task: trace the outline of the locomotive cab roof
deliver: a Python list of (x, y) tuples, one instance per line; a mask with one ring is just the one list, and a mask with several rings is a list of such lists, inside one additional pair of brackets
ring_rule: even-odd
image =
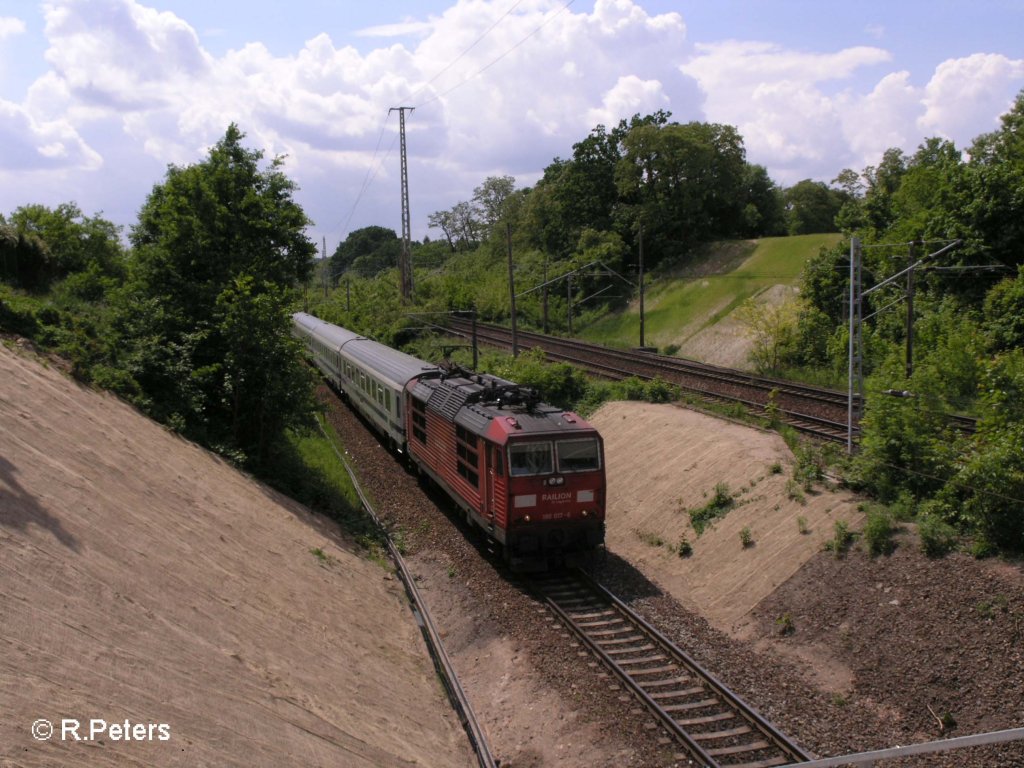
[(419, 379), (411, 390), (416, 399), (426, 402), (426, 407), (467, 430), (504, 442), (511, 436), (544, 436), (563, 435), (568, 436), (593, 429), (587, 422), (575, 414), (542, 402), (536, 391), (489, 374), (477, 374), (455, 369), (435, 377)]

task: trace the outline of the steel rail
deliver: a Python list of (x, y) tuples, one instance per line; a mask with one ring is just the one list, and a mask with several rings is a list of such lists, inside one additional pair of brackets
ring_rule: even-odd
[[(794, 398), (809, 400), (830, 408), (843, 408), (844, 414), (848, 404), (848, 394), (814, 386), (759, 376), (686, 359), (662, 356), (648, 352), (618, 350), (591, 343), (520, 331), (520, 339), (534, 342), (543, 348), (552, 359), (573, 363), (599, 376), (616, 379), (636, 376), (649, 379), (659, 375), (684, 390), (725, 402), (737, 402), (756, 412), (762, 412), (772, 401), (772, 393), (785, 399)], [(845, 442), (848, 436), (848, 423), (800, 412), (794, 402), (789, 405), (775, 403), (783, 421), (798, 430), (827, 440)], [(731, 387), (744, 387), (769, 394), (766, 403), (685, 382), (677, 377), (721, 382)], [(477, 324), (477, 336), (479, 340), (498, 346), (508, 347), (508, 331), (500, 326)], [(977, 420), (969, 416), (949, 415), (946, 419), (952, 428), (968, 436), (977, 430)], [(579, 356), (581, 349), (607, 360), (622, 360), (629, 364), (629, 369)], [(465, 334), (458, 319), (449, 319), (449, 330), (457, 335)], [(640, 367), (645, 367), (658, 373), (641, 372)], [(854, 436), (860, 429), (854, 426)]]
[[(751, 730), (766, 741), (717, 750), (705, 749), (699, 742), (700, 737), (706, 738), (715, 731), (690, 733), (669, 711), (658, 702), (657, 698), (685, 698), (698, 693), (693, 689), (654, 695), (633, 675), (643, 675), (643, 667), (631, 673), (594, 637), (552, 596), (535, 587), (548, 607), (562, 623), (574, 633), (683, 746), (695, 759), (708, 768), (723, 768), (731, 764), (718, 762), (717, 755), (740, 756), (745, 752), (750, 753), (773, 749), (779, 756), (743, 764), (749, 766), (764, 766), (803, 762), (812, 759), (760, 715), (658, 630), (585, 572), (577, 570), (571, 573), (577, 584), (597, 597), (599, 603), (608, 605), (642, 636), (653, 643), (652, 652), (660, 652), (678, 668), (700, 684), (700, 690), (717, 698), (712, 700), (680, 705), (689, 709), (709, 708), (719, 704), (724, 705), (728, 713), (715, 717), (747, 723)], [(628, 651), (642, 651), (647, 645), (632, 649), (624, 645)], [(613, 634), (626, 634), (631, 630), (618, 630)], [(658, 688), (662, 684), (649, 683), (647, 687)], [(609, 620), (600, 623), (610, 625), (616, 622)], [(625, 640), (611, 642), (635, 643)]]
[(462, 687), (426, 604), (415, 585), (414, 579), (398, 549), (364, 493), (353, 469), (329, 437), (318, 417), (317, 422), (321, 432), (328, 441), (349, 477), (364, 509), (370, 516), (384, 537), (389, 554), (403, 583), (414, 615), (420, 628), (437, 672), (468, 737), (481, 768), (497, 768), (499, 764), (493, 756), (482, 728)]

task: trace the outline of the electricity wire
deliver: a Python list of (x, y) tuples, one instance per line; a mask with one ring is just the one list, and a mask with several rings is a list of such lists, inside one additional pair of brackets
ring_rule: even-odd
[(482, 74), (521, 46), (553, 21), (573, 4), (576, 0), (568, 0), (562, 7), (550, 15), (535, 28), (516, 43), (476, 72), (444, 91), (437, 94), (421, 103), (417, 108), (423, 107), (441, 99)]
[[(564, 5), (516, 43), (482, 68), (446, 90), (421, 103), (418, 108), (432, 103), (447, 95), (482, 74), (521, 46), (528, 40), (539, 32), (573, 4), (576, 0), (568, 0)], [(398, 137), (393, 138), (387, 152), (378, 164), (374, 165), (380, 148), (387, 123), (385, 118), (376, 146), (361, 187), (341, 229), (342, 239), (345, 234), (358, 206), (383, 164), (391, 154)], [(413, 93), (411, 98), (415, 98), (459, 61), (463, 58), (520, 5), (522, 0), (517, 1), (453, 60), (439, 71), (426, 83)]]

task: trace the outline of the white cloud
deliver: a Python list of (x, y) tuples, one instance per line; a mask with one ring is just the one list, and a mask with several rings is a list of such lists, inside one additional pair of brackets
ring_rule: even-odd
[(922, 101), (924, 112), (917, 121), (917, 126), (922, 134), (929, 136), (941, 136), (952, 140), (960, 146), (965, 146), (978, 135), (995, 130), (999, 125), (998, 117), (1012, 106), (1015, 96), (1024, 84), (1024, 59), (1010, 59), (1002, 55), (978, 53), (964, 58), (946, 60), (940, 64), (926, 87)]
[(0, 17), (0, 40), (17, 35), (24, 34), (26, 30), (26, 26), (23, 20), (15, 17)]
[[(322, 33), (287, 55), (275, 54), (259, 42), (216, 56), (205, 49), (188, 21), (133, 0), (65, 0), (44, 4), (48, 71), (31, 86), (23, 104), (0, 103), (0, 167), (113, 172), (103, 157), (146, 170), (197, 161), (233, 121), (268, 155), (288, 154), (287, 172), (304, 188), (299, 200), (327, 231), (345, 219), (369, 172), (375, 182), (350, 226), (398, 225), (397, 118), (389, 107), (416, 106), (407, 121), (415, 237), (424, 234), (427, 214), (466, 198), (487, 175), (510, 173), (529, 185), (555, 156), (563, 156), (599, 122), (610, 126), (633, 115), (666, 108), (678, 121), (706, 120), (738, 126), (752, 162), (764, 164), (775, 179), (786, 185), (807, 177), (829, 180), (840, 168), (872, 165), (890, 145), (912, 150), (925, 135), (939, 133), (963, 141), (994, 127), (995, 115), (1009, 104), (1022, 79), (1022, 62), (995, 55), (980, 55), (943, 63), (924, 86), (916, 86), (907, 72), (881, 72), (865, 87), (860, 80), (892, 60), (888, 51), (872, 46), (817, 53), (791, 50), (771, 43), (732, 40), (693, 47), (680, 14), (649, 15), (638, 0), (599, 0), (582, 12), (560, 0), (522, 0), (510, 10), (508, 1), (457, 0), (440, 15), (362, 31), (363, 37), (390, 37), (368, 52), (337, 43)], [(0, 37), (24, 31), (14, 20), (0, 19)], [(142, 199), (118, 208), (136, 210)]]
[(750, 160), (767, 165), (775, 179), (787, 185), (807, 177), (829, 180), (844, 166), (858, 170), (878, 162), (886, 149), (894, 146), (911, 153), (929, 136), (940, 135), (964, 146), (981, 133), (995, 128), (1024, 81), (1024, 62), (993, 54), (978, 54), (941, 63), (924, 88), (914, 86), (908, 71), (886, 73), (869, 92), (858, 92), (854, 75), (863, 68), (880, 66), (892, 57), (880, 48), (860, 47), (819, 54), (792, 51), (770, 43), (728, 41), (697, 47), (697, 55), (681, 68), (698, 80), (705, 95), (708, 120), (736, 125), (744, 138)]
[(669, 109), (672, 102), (664, 91), (661, 83), (656, 80), (642, 80), (634, 75), (619, 77), (615, 85), (604, 94), (601, 107), (588, 110), (587, 123), (593, 125), (602, 124), (608, 126), (617, 124), (619, 120), (628, 115), (641, 114), (650, 114), (660, 109)]
[(922, 136), (914, 126), (921, 111), (922, 90), (913, 86), (908, 72), (902, 71), (887, 75), (865, 96), (851, 96), (843, 102), (841, 113), (842, 130), (849, 146), (849, 161), (844, 164), (858, 171), (869, 165), (876, 165), (886, 150), (893, 147), (907, 149), (921, 142)]
[(743, 137), (750, 161), (766, 165), (774, 178), (783, 184), (791, 184), (803, 178), (819, 178), (839, 170), (849, 153), (843, 131), (846, 94), (830, 95), (823, 86), (848, 81), (860, 68), (881, 64), (891, 59), (889, 52), (873, 47), (855, 47), (832, 53), (811, 53), (788, 50), (773, 43), (733, 41), (696, 46), (697, 55), (680, 69), (696, 78), (704, 92), (707, 120), (736, 126)]
[(0, 99), (0, 147), (4, 147), (0, 159), (0, 172), (46, 171), (61, 170), (95, 170), (102, 166), (102, 158), (81, 137), (73, 126), (65, 119), (38, 121), (19, 105)]

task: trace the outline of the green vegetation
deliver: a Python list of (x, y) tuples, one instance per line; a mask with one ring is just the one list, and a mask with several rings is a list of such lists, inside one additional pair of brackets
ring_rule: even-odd
[[(760, 166), (746, 162), (742, 137), (729, 125), (675, 122), (663, 111), (596, 128), (548, 166), (531, 189), (517, 189), (511, 176), (488, 177), (465, 200), (428, 218), (441, 237), (412, 244), (416, 291), (412, 307), (400, 302), (395, 265), (397, 237), (383, 226), (355, 230), (320, 269), (329, 291), (306, 291), (310, 311), (395, 346), (416, 343), (437, 359), (443, 346), (421, 332), (420, 314), (475, 309), (482, 321), (508, 318), (507, 252), (512, 245), (520, 325), (569, 332), (609, 343), (634, 347), (638, 340), (636, 268), (641, 235), (648, 274), (646, 342), (668, 350), (729, 314), (751, 337), (757, 369), (832, 385), (845, 381), (848, 343), (845, 310), (851, 237), (863, 241), (865, 285), (874, 285), (902, 270), (911, 258), (928, 257), (915, 273), (914, 360), (906, 364), (905, 286), (900, 280), (869, 295), (864, 307), (865, 409), (859, 455), (842, 468), (845, 481), (891, 507), (894, 518), (920, 520), (926, 549), (944, 550), (950, 526), (975, 555), (1024, 551), (1024, 250), (1024, 91), (996, 130), (976, 138), (964, 152), (945, 139), (926, 138), (911, 156), (890, 148), (874, 167), (841, 170), (829, 185), (808, 179), (781, 190)], [(171, 168), (142, 203), (126, 249), (115, 226), (68, 203), (54, 209), (28, 204), (0, 218), (0, 326), (67, 356), (80, 380), (114, 390), (166, 425), (271, 479), (313, 411), (310, 381), (288, 332), (288, 319), (313, 275), (315, 247), (303, 233), (308, 223), (278, 158), (265, 165), (260, 153), (243, 148), (241, 131), (233, 124), (201, 163)], [(548, 365), (537, 352), (516, 359), (485, 355), (481, 367), (541, 390), (547, 400), (585, 413), (609, 398), (671, 399), (680, 393), (661, 382), (596, 384), (568, 366)], [(789, 495), (801, 502), (836, 456), (799, 448)], [(961, 413), (979, 417), (974, 434), (955, 431), (948, 417)], [(712, 503), (696, 514), (698, 522), (723, 512)], [(549, 292), (532, 289), (554, 279)], [(791, 448), (797, 441), (779, 426)]]
[(727, 512), (735, 506), (735, 500), (731, 494), (728, 485), (723, 482), (716, 484), (712, 498), (703, 506), (689, 511), (690, 522), (699, 538), (707, 527), (720, 517), (724, 516)]
[(748, 548), (754, 546), (754, 541), (752, 531), (750, 527), (743, 527), (739, 534), (740, 541), (743, 548)]
[(659, 534), (649, 531), (639, 529), (635, 529), (634, 532), (638, 539), (649, 546), (654, 547), (660, 547), (665, 545), (665, 541)]
[(680, 558), (685, 558), (690, 557), (693, 553), (693, 547), (687, 536), (683, 533), (676, 548), (676, 552)]
[(847, 552), (854, 541), (855, 535), (849, 528), (848, 522), (841, 520), (837, 520), (834, 525), (834, 534), (833, 538), (826, 542), (824, 547), (826, 551), (831, 551), (837, 559), (842, 558)]
[(798, 516), (797, 519), (797, 524), (798, 530), (801, 535), (808, 535), (810, 531), (806, 517)]
[[(707, 246), (688, 256), (673, 270), (669, 271), (650, 287), (646, 299), (645, 323), (647, 343), (662, 346), (685, 339), (718, 322), (747, 301), (776, 284), (797, 285), (805, 262), (825, 247), (835, 245), (841, 236), (833, 234), (780, 238), (762, 238), (755, 243), (717, 244)], [(638, 306), (632, 304), (628, 309), (595, 320), (582, 328), (581, 335), (587, 339), (624, 347), (637, 346), (639, 322)], [(679, 338), (684, 328), (686, 337)]]
[(879, 505), (868, 505), (866, 520), (862, 533), (869, 552), (873, 556), (891, 554), (895, 549), (895, 543), (893, 537), (896, 531), (896, 526), (889, 510)]
[(791, 613), (785, 612), (776, 619), (776, 623), (779, 627), (778, 631), (780, 635), (787, 636), (794, 634), (796, 630), (794, 622)]

